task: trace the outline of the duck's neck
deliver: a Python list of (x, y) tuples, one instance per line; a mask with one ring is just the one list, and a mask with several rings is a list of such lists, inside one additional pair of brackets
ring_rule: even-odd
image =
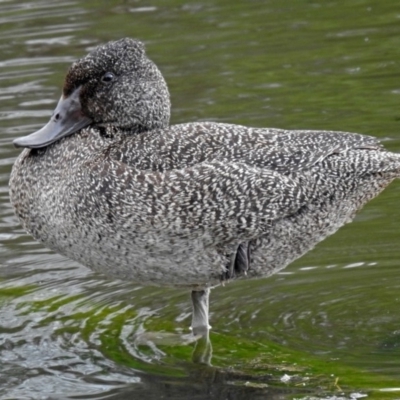
[(101, 135), (106, 137), (110, 137), (116, 134), (121, 134), (130, 135), (139, 134), (147, 131), (151, 131), (159, 127), (149, 127), (138, 124), (134, 125), (126, 126), (117, 126), (111, 123), (105, 124), (99, 124), (92, 127), (97, 129)]

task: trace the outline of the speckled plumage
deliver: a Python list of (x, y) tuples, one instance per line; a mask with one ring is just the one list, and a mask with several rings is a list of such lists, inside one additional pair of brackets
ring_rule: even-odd
[[(147, 284), (177, 286), (199, 289), (208, 288), (244, 271), (250, 277), (264, 277), (280, 270), (352, 219), (356, 212), (400, 174), (400, 156), (384, 150), (375, 138), (352, 133), (321, 131), (294, 131), (252, 128), (235, 125), (206, 122), (169, 126), (170, 107), (168, 91), (160, 72), (147, 57), (141, 44), (129, 38), (100, 47), (71, 67), (64, 86), (64, 98), (81, 86), (80, 99), (83, 113), (94, 121), (91, 125), (44, 148), (24, 150), (13, 167), (10, 182), (11, 201), (25, 229), (48, 247), (95, 270), (113, 277)], [(103, 82), (104, 73), (113, 72), (113, 82)]]

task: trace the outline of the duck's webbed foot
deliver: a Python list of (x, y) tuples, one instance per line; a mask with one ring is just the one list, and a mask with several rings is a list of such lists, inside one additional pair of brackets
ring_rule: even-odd
[(191, 294), (193, 310), (192, 319), (192, 331), (194, 335), (206, 335), (211, 327), (209, 324), (209, 297), (210, 289), (196, 291), (194, 289)]
[(250, 242), (243, 242), (237, 247), (236, 252), (233, 253), (229, 264), (227, 267), (226, 271), (221, 277), (221, 281), (223, 282), (226, 280), (232, 279), (237, 276), (243, 275), (247, 275), (247, 271), (249, 270), (250, 266), (250, 259), (251, 255), (250, 246)]

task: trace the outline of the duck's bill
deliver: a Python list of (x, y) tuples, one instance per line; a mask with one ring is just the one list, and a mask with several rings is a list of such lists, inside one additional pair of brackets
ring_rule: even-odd
[(27, 136), (16, 139), (13, 142), (16, 147), (37, 148), (45, 147), (66, 136), (70, 135), (91, 124), (92, 120), (84, 115), (82, 112), (79, 96), (80, 88), (78, 88), (68, 97), (61, 96), (58, 104), (49, 122), (41, 129)]

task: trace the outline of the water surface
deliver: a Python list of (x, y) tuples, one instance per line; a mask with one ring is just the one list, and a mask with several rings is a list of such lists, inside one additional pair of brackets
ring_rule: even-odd
[(190, 360), (202, 353), (201, 344), (171, 345), (172, 335), (189, 333), (190, 305), (188, 293), (168, 289), (144, 288), (132, 283), (113, 282), (42, 247), (23, 232), (9, 204), (7, 185), (11, 166), (20, 151), (11, 145), (12, 139), (30, 133), (46, 123), (60, 94), (63, 77), (70, 63), (100, 43), (126, 36), (142, 39), (151, 58), (158, 64), (169, 84), (173, 106), (172, 123), (209, 120), (265, 127), (354, 131), (380, 137), (391, 151), (400, 151), (399, 119), (400, 83), (399, 79), (400, 15), (396, 2), (351, 0), (344, 2), (282, 1), (215, 2), (148, 1), (60, 1), (55, 4), (43, 1), (0, 1), (0, 203), (0, 399), (110, 398), (233, 399), (350, 398), (362, 393), (375, 399), (400, 398), (400, 229), (400, 185), (396, 182), (364, 209), (355, 220), (282, 272), (267, 280), (234, 282), (211, 292), (212, 366), (196, 365)]

